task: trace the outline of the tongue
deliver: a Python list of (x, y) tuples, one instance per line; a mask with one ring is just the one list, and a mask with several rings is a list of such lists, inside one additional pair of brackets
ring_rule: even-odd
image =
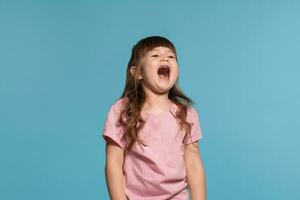
[(162, 79), (168, 79), (168, 76), (166, 75), (161, 74), (158, 76)]
[(166, 73), (162, 74), (158, 74), (161, 79), (168, 79), (169, 77), (169, 73)]

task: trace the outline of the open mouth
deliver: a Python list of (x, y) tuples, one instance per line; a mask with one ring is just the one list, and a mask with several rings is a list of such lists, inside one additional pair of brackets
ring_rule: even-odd
[(165, 79), (169, 78), (170, 74), (170, 67), (167, 65), (164, 65), (160, 66), (157, 72), (160, 78), (165, 78)]

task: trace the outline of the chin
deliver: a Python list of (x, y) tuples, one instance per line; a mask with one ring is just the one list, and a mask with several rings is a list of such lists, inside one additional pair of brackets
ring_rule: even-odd
[(174, 85), (173, 83), (172, 85), (168, 87), (160, 88), (158, 90), (157, 89), (158, 93), (164, 94), (169, 92)]
[(159, 91), (154, 92), (159, 95), (162, 95), (170, 93), (169, 92), (169, 90), (163, 90)]

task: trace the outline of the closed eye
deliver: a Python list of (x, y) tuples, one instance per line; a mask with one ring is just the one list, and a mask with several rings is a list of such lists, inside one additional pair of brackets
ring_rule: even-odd
[[(150, 56), (152, 57), (158, 57), (160, 55), (155, 54), (153, 55)], [(175, 56), (171, 56), (173, 55), (167, 57), (171, 58), (175, 58)]]

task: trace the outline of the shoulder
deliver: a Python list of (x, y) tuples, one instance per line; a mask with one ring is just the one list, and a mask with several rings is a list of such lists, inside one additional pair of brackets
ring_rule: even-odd
[(187, 109), (187, 120), (189, 121), (193, 121), (198, 120), (198, 112), (196, 108), (194, 106), (190, 105)]
[(124, 106), (126, 102), (126, 98), (124, 97), (122, 98), (117, 99), (111, 106), (110, 109), (111, 113), (112, 112), (120, 113), (124, 107)]
[(125, 103), (125, 99), (124, 98), (120, 98), (118, 99), (110, 105), (107, 115), (107, 120), (110, 121), (114, 121), (118, 120), (123, 109)]
[(196, 110), (195, 106), (191, 105), (187, 107), (187, 113), (192, 114), (198, 113), (197, 112), (197, 108)]
[[(194, 107), (196, 106), (190, 105), (187, 108), (187, 114), (186, 118), (188, 122), (195, 121), (193, 120), (198, 120), (198, 112), (196, 108)], [(175, 109), (174, 107), (175, 110), (173, 111), (177, 112), (179, 109), (178, 105), (174, 104), (175, 106), (174, 105)]]

